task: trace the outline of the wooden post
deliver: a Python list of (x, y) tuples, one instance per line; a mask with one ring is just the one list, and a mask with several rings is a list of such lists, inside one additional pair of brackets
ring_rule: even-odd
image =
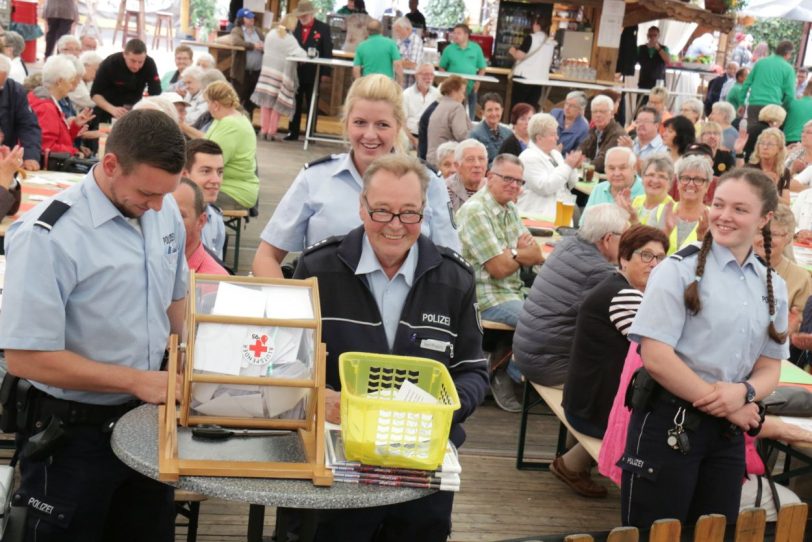
[(619, 51), (619, 47), (597, 47), (601, 30), (600, 25), (600, 20), (603, 9), (599, 7), (594, 9), (593, 24), (595, 29), (593, 39), (594, 39), (592, 64), (597, 71), (596, 80), (604, 80), (613, 81), (616, 68)]
[(726, 524), (726, 516), (718, 514), (702, 515), (697, 522), (694, 534), (694, 542), (723, 542)]
[(750, 508), (740, 512), (736, 525), (736, 531), (735, 542), (763, 542), (766, 522), (766, 510), (758, 508)]
[(192, 34), (190, 22), (191, 13), (190, 6), (190, 0), (181, 0), (180, 5), (180, 30), (183, 35), (188, 36)]

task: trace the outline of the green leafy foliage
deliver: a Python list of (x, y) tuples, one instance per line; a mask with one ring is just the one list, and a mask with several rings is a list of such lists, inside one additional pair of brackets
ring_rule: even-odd
[[(335, 0), (312, 0), (313, 5), (316, 10), (316, 17), (323, 21), (327, 20), (326, 14), (333, 13), (336, 7), (336, 3)], [(347, 2), (343, 2), (341, 5), (337, 6), (339, 8)]]
[(430, 0), (427, 4), (424, 12), (428, 26), (440, 28), (450, 28), (459, 23), (463, 22), (465, 15), (465, 4), (463, 0)]
[(208, 35), (213, 30), (217, 28), (218, 24), (216, 18), (216, 0), (191, 0), (191, 26), (200, 28), (204, 35)]
[(748, 27), (745, 31), (753, 36), (754, 40), (754, 45), (765, 41), (769, 46), (772, 53), (780, 41), (788, 40), (797, 46), (801, 41), (803, 22), (779, 18), (759, 18), (752, 26)]

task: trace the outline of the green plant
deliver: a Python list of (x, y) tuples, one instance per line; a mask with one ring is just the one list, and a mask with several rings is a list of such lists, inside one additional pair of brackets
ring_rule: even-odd
[(724, 0), (724, 4), (727, 11), (731, 11), (732, 12), (741, 10), (747, 6), (749, 0)]
[(326, 15), (334, 12), (335, 0), (313, 0), (313, 4), (316, 11), (316, 17), (323, 21), (327, 20)]
[(216, 11), (217, 4), (215, 0), (191, 0), (191, 8), (190, 21), (192, 27), (200, 28), (206, 36), (212, 31), (217, 28)]
[(788, 40), (795, 44), (800, 43), (804, 24), (802, 21), (795, 21), (779, 18), (758, 18), (754, 24), (744, 30), (753, 36), (755, 45), (761, 42), (766, 42), (769, 46), (773, 52), (780, 41)]
[(430, 0), (426, 6), (425, 10), (425, 14), (428, 26), (439, 28), (449, 28), (459, 23), (463, 22), (465, 15), (465, 4), (463, 0)]

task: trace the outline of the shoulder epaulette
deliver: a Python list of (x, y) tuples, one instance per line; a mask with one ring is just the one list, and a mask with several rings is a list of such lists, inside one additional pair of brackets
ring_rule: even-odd
[(222, 209), (220, 207), (213, 203), (210, 203), (208, 204), (217, 214), (222, 215), (223, 213)]
[(309, 162), (304, 165), (304, 169), (307, 169), (316, 165), (323, 164), (336, 159), (336, 155), (332, 154), (324, 156), (313, 161)]
[(473, 273), (473, 269), (472, 265), (463, 258), (460, 254), (453, 250), (447, 247), (441, 246), (436, 247), (442, 256), (453, 261), (462, 267), (468, 272)]
[(670, 256), (670, 258), (681, 261), (685, 258), (698, 253), (701, 249), (701, 242), (696, 242), (685, 246), (681, 249)]
[(62, 217), (64, 213), (70, 209), (71, 204), (55, 199), (45, 209), (34, 223), (35, 226), (38, 226), (51, 231), (56, 222)]
[(319, 241), (307, 247), (304, 252), (309, 253), (323, 248), (332, 245), (340, 243), (344, 238), (344, 236), (333, 236)]
[(770, 267), (769, 266), (767, 262), (761, 255), (755, 254), (755, 256), (756, 260), (766, 268)]

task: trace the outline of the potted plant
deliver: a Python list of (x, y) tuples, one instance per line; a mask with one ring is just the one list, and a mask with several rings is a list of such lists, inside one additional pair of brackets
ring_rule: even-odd
[(216, 11), (216, 0), (191, 0), (191, 11), (190, 18), (191, 25), (195, 30), (195, 38), (199, 40), (204, 40), (211, 39), (211, 34), (216, 32), (217, 28)]

